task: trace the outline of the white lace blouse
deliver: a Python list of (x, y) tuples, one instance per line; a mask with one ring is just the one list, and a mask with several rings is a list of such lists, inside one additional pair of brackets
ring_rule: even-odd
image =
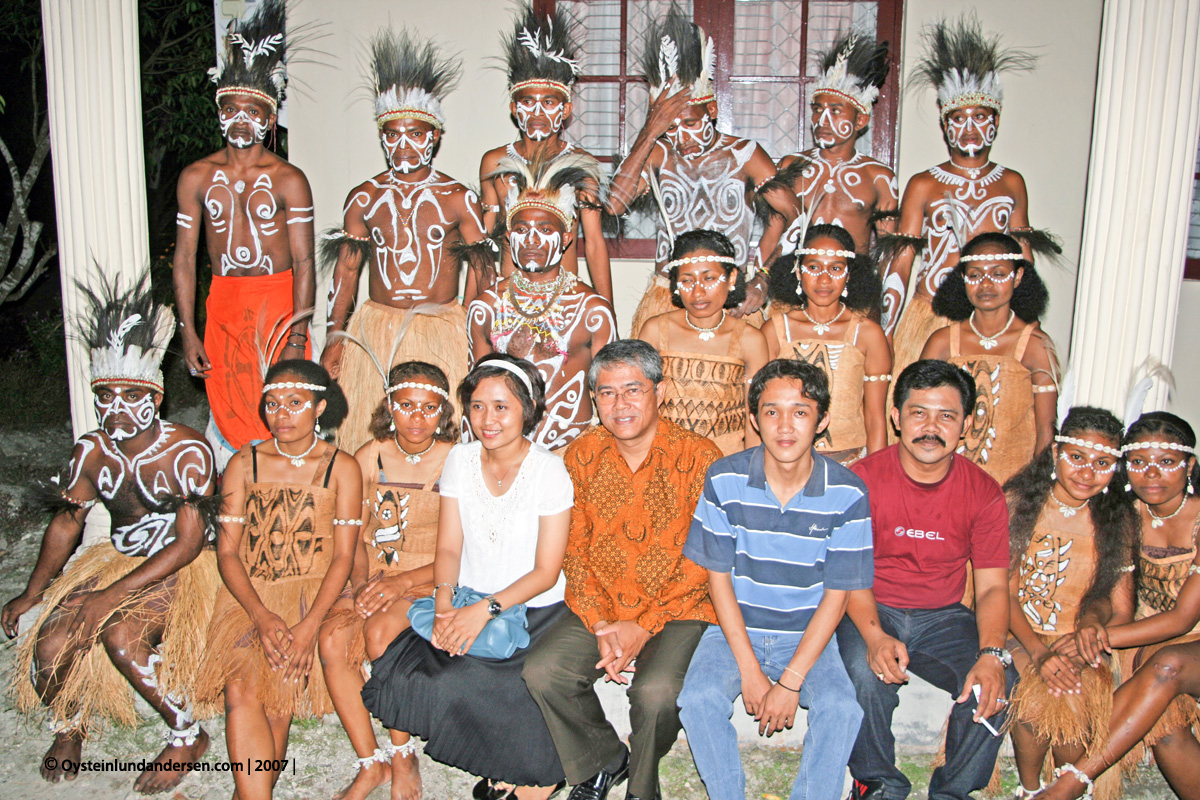
[[(481, 456), (482, 444), (478, 441), (454, 446), (447, 456), (440, 480), (441, 497), (457, 499), (463, 531), (463, 544), (458, 583), (485, 594), (501, 591), (534, 567), (540, 517), (554, 515), (573, 507), (573, 485), (562, 461), (540, 445), (533, 443), (508, 491), (498, 497), (492, 495), (485, 484)], [(561, 572), (553, 587), (528, 601), (528, 607), (542, 607), (564, 600), (565, 579)]]

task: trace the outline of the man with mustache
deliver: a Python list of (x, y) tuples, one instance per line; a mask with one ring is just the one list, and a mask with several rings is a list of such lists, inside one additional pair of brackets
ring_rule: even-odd
[[(1005, 646), (1009, 624), (1008, 574), (1009, 554), (1008, 510), (1000, 484), (956, 450), (975, 402), (975, 381), (966, 373), (946, 361), (920, 360), (910, 365), (897, 379), (892, 422), (900, 431), (899, 443), (862, 459), (851, 468), (867, 486), (873, 523), (875, 576), (873, 588), (851, 592), (846, 617), (837, 628), (837, 640), (864, 716), (848, 766), (856, 783), (850, 797), (856, 800), (905, 800), (912, 786), (895, 764), (895, 738), (890, 728), (900, 689), (912, 672), (955, 698), (946, 735), (946, 763), (933, 772), (928, 792), (931, 800), (964, 800), (989, 782), (1000, 746), (1008, 693), (1017, 676)], [(974, 612), (962, 604), (969, 570), (974, 584)]]
[[(540, 18), (529, 3), (521, 7), (514, 32), (503, 40), (508, 73), (509, 108), (520, 134), (517, 141), (485, 152), (480, 165), (480, 180), (485, 228), (491, 231), (505, 209), (503, 203), (510, 186), (494, 175), (502, 158), (507, 157), (528, 162), (535, 154), (552, 159), (568, 153), (587, 153), (574, 143), (565, 141), (564, 131), (572, 112), (571, 94), (581, 67), (571, 32), (571, 21), (560, 8), (550, 17)], [(580, 204), (578, 223), (572, 231), (575, 238), (564, 253), (563, 263), (567, 270), (578, 275), (579, 228), (583, 231), (583, 243), (590, 281), (597, 291), (612, 303), (612, 288), (609, 257), (602, 229), (600, 208), (593, 198)], [(501, 276), (511, 275), (513, 268), (511, 257), (505, 252), (501, 267)]]
[[(225, 147), (185, 168), (177, 185), (177, 240), (172, 266), (184, 358), (191, 374), (204, 379), (211, 410), (206, 435), (216, 454), (218, 471), (246, 443), (269, 436), (258, 414), (259, 388), (254, 331), (284, 326), (297, 313), (310, 312), (314, 305), (313, 245), (313, 198), (305, 174), (264, 146), (265, 135), (274, 130), (279, 105), (285, 97), (285, 0), (263, 0), (250, 20), (236, 24), (226, 40), (226, 53), (215, 70), (216, 102)], [(213, 277), (207, 303), (203, 343), (195, 320), (197, 247), (203, 225)], [(267, 357), (304, 358), (309, 352), (307, 319), (294, 319), (282, 350)]]
[[(477, 194), (456, 180), (434, 169), (432, 163), (446, 123), (441, 103), (460, 78), (460, 63), (442, 56), (432, 42), (422, 41), (406, 30), (383, 29), (371, 41), (371, 61), (376, 98), (375, 118), (388, 169), (352, 189), (345, 202), (343, 227), (323, 233), (320, 251), (322, 265), (334, 264), (328, 299), (328, 334), (347, 331), (389, 362), (381, 365), (384, 371), (405, 360), (422, 360), (440, 367), (455, 388), (467, 372), (466, 311), (458, 299), (461, 258), (473, 265), (466, 284), (467, 299), (489, 282), (495, 250), (485, 235)], [(351, 409), (339, 429), (337, 445), (351, 453), (371, 438), (368, 428), (379, 386), (379, 369), (365, 348), (347, 348), (340, 338), (330, 338), (320, 360), (342, 387)], [(369, 298), (352, 316), (360, 274), (367, 267)]]

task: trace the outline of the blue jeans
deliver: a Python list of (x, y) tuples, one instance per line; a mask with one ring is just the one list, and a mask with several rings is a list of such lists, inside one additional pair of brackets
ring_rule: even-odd
[[(976, 662), (979, 646), (975, 614), (960, 603), (937, 609), (898, 609), (879, 604), (878, 609), (882, 630), (906, 645), (910, 661), (907, 670), (954, 697), (960, 696), (966, 676)], [(895, 740), (892, 730), (892, 715), (898, 704), (899, 685), (883, 683), (871, 669), (867, 659), (867, 646), (848, 615), (837, 628), (841, 654), (865, 716), (849, 764), (852, 776), (859, 781), (881, 780), (886, 800), (904, 800), (911, 790), (911, 783), (895, 765)], [(983, 725), (972, 720), (976, 704), (973, 698), (952, 708), (946, 736), (946, 763), (931, 774), (928, 800), (967, 800), (972, 792), (988, 784), (1004, 737), (992, 735)], [(1005, 722), (1005, 710), (988, 719), (998, 731)], [(1011, 666), (1006, 670), (1007, 686), (1010, 692), (1016, 680), (1016, 672)]]
[[(736, 698), (741, 694), (741, 676), (732, 652), (719, 625), (712, 625), (703, 635), (693, 655), (678, 701), (681, 718), (695, 764), (711, 800), (745, 800), (745, 776), (737, 746), (737, 733), (731, 721)], [(839, 655), (836, 636), (826, 646), (804, 680), (799, 697), (800, 706), (809, 710), (801, 765), (790, 795), (791, 800), (840, 800), (847, 762), (863, 714), (855, 699), (854, 690)], [(749, 632), (750, 640), (762, 670), (773, 682), (778, 680), (800, 642), (801, 634), (765, 634)]]

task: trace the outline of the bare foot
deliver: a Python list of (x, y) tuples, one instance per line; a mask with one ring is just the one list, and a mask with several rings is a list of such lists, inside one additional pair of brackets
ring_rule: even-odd
[(1084, 785), (1072, 774), (1066, 773), (1042, 790), (1032, 796), (1038, 800), (1074, 800), (1084, 794)]
[(397, 753), (392, 759), (391, 770), (392, 777), (391, 796), (392, 800), (421, 800), (422, 794), (422, 784), (419, 769), (417, 753), (413, 752), (404, 757)]
[(56, 783), (63, 779), (71, 781), (77, 778), (84, 734), (79, 731), (56, 734), (53, 742), (43, 758), (40, 770), (41, 776), (48, 782)]
[(392, 775), (390, 765), (385, 762), (374, 761), (367, 766), (359, 769), (357, 774), (351, 784), (343, 789), (334, 796), (333, 800), (364, 800), (371, 791), (390, 780)]
[[(210, 741), (208, 734), (201, 727), (192, 745), (168, 743), (156, 758), (154, 763), (165, 763), (171, 761), (182, 763), (198, 761), (208, 749)], [(143, 794), (156, 794), (177, 786), (188, 773), (177, 769), (160, 771), (149, 769), (139, 776), (133, 787), (136, 792)]]

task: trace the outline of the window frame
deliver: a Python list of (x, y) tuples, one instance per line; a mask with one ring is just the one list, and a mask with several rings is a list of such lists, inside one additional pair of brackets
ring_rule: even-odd
[[(1200, 280), (1200, 257), (1187, 257), (1185, 254), (1185, 260), (1183, 278), (1185, 280)], [(1193, 178), (1193, 187), (1196, 187), (1196, 182), (1200, 181), (1200, 159), (1198, 159)], [(1194, 189), (1194, 194), (1200, 195), (1200, 190)], [(1189, 213), (1189, 227), (1190, 225), (1191, 212)]]

